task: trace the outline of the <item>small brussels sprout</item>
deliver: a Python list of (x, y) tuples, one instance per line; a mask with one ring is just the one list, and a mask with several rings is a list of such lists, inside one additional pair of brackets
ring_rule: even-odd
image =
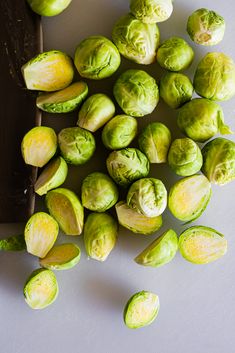
[(130, 187), (127, 196), (127, 205), (139, 213), (144, 215), (147, 217), (157, 217), (163, 213), (167, 205), (167, 191), (162, 181), (158, 179), (152, 178), (143, 178), (134, 182)]
[(178, 219), (185, 222), (189, 222), (194, 220), (198, 218), (203, 213), (207, 206), (211, 197), (211, 185), (207, 178), (203, 175), (194, 175), (182, 179), (176, 182), (171, 188), (169, 194), (168, 202), (168, 206), (172, 214)]
[(130, 3), (130, 9), (133, 14), (136, 18), (140, 20), (144, 23), (156, 23), (165, 21), (171, 16), (173, 9), (172, 0), (131, 0)]
[(135, 329), (143, 327), (151, 324), (156, 318), (158, 314), (160, 306), (159, 298), (156, 294), (146, 291), (142, 291), (133, 295), (128, 301), (124, 309), (124, 321), (126, 326), (131, 329)]
[(42, 309), (48, 306), (54, 302), (58, 295), (59, 290), (57, 280), (55, 274), (51, 270), (45, 269), (40, 268), (32, 272), (32, 273), (25, 283), (23, 291), (26, 303), (33, 309)]
[(55, 219), (51, 217), (51, 216), (44, 212), (38, 212), (31, 216), (27, 223), (25, 227), (24, 234), (27, 250), (31, 254), (42, 258), (46, 256), (47, 254), (53, 246), (57, 238), (59, 230), (59, 226)]
[(168, 162), (173, 171), (178, 175), (183, 176), (189, 176), (199, 172), (202, 166), (203, 160), (201, 151), (198, 145), (194, 141), (189, 138), (180, 138), (182, 139), (177, 139), (172, 142), (168, 155)]
[(202, 149), (203, 161), (202, 171), (209, 180), (213, 184), (223, 185), (228, 183), (235, 179), (235, 144), (234, 142), (224, 138), (215, 138), (215, 139), (206, 144)]
[(117, 70), (119, 66), (121, 61), (119, 52), (115, 45), (107, 38), (103, 36), (90, 36), (82, 41), (78, 46), (75, 53), (74, 63), (80, 75), (81, 76), (90, 79), (98, 80), (106, 78), (110, 76)]
[(57, 221), (60, 227), (65, 234), (74, 236), (82, 234), (84, 219), (84, 210), (82, 205), (79, 199), (74, 192), (68, 189), (62, 188), (58, 188), (48, 192), (46, 196), (46, 205), (50, 213)]
[(37, 167), (43, 167), (53, 157), (56, 152), (57, 148), (57, 137), (55, 132), (52, 128), (44, 126), (39, 126), (33, 128), (25, 134), (22, 141), (21, 146), (22, 155), (25, 163)]
[(232, 58), (227, 55), (223, 53), (216, 52), (212, 52), (206, 54), (201, 60), (198, 65), (194, 77), (194, 82), (193, 82), (196, 93), (202, 97), (217, 101), (225, 101), (231, 99), (235, 94), (235, 64)]
[(161, 78), (160, 83), (160, 96), (165, 102), (169, 106), (174, 109), (181, 107), (185, 103), (191, 100), (193, 93), (194, 89), (191, 80), (185, 75), (181, 73), (173, 72), (168, 72)]
[(115, 184), (109, 176), (103, 173), (95, 172), (90, 174), (84, 179), (82, 183), (81, 194), (82, 203), (84, 207), (92, 211), (103, 212), (107, 210), (116, 204), (119, 195), (117, 186)]
[(171, 133), (169, 129), (163, 124), (159, 122), (154, 122), (148, 124), (142, 131), (139, 136), (138, 141), (140, 149), (148, 158), (151, 163), (165, 163), (167, 160), (167, 156), (168, 152), (171, 142)]
[(109, 97), (104, 94), (94, 94), (87, 99), (82, 106), (79, 112), (78, 116), (78, 120), (77, 124), (82, 128), (94, 132), (100, 128), (114, 116), (115, 112), (115, 105)]
[(85, 163), (91, 158), (95, 151), (96, 146), (94, 137), (91, 132), (88, 131), (79, 127), (73, 127), (67, 128), (62, 129), (58, 135), (58, 141), (61, 153), (66, 162), (70, 164), (76, 165), (80, 165)]
[(170, 262), (175, 256), (178, 249), (178, 239), (177, 235), (173, 229), (169, 229), (156, 239), (149, 245), (134, 259), (137, 264), (145, 266), (155, 267), (159, 267), (164, 265)]
[(69, 5), (70, 4), (72, 0), (27, 0), (28, 3), (32, 10), (36, 13), (41, 16), (45, 16), (49, 17), (57, 15), (64, 11)]
[(32, 90), (48, 91), (48, 92), (60, 90), (68, 86), (73, 80), (74, 72), (72, 61), (68, 55), (60, 51), (52, 50), (54, 51), (50, 51), (42, 53), (33, 58), (21, 67), (22, 72), (25, 82), (27, 89)]
[(126, 58), (139, 64), (143, 64), (147, 65), (152, 63), (156, 61), (156, 52), (159, 45), (160, 39), (160, 33), (158, 27), (156, 23), (151, 24), (147, 24), (136, 18), (132, 14), (128, 14), (121, 17), (115, 24), (112, 33), (112, 38), (120, 53)]
[(137, 133), (137, 122), (135, 118), (127, 115), (117, 115), (108, 122), (105, 126), (102, 132), (102, 140), (106, 148), (113, 149), (119, 149), (127, 147), (132, 141), (135, 137)]
[(109, 214), (105, 213), (91, 213), (87, 218), (84, 228), (84, 241), (87, 254), (89, 256), (93, 259), (100, 261), (105, 261), (114, 247), (116, 243), (116, 241), (118, 230), (117, 222)]
[(23, 234), (19, 234), (21, 235), (11, 236), (5, 239), (0, 239), (0, 251), (21, 251), (26, 249), (26, 245), (24, 236)]
[(142, 70), (135, 70), (131, 69), (126, 71), (120, 75), (119, 79), (115, 83), (113, 92), (116, 100), (119, 105), (126, 115), (130, 115), (136, 117), (140, 117), (144, 116), (153, 112), (157, 105), (159, 100), (159, 92), (157, 84), (154, 78), (149, 75), (149, 74)]
[(200, 8), (192, 13), (188, 18), (187, 27), (187, 31), (192, 41), (196, 43), (201, 45), (210, 46), (218, 44), (223, 39), (225, 30), (225, 23), (224, 18), (217, 13), (211, 10), (204, 8)]
[(202, 142), (206, 141), (218, 133), (225, 134), (231, 134), (232, 132), (228, 126), (224, 124), (224, 117), (222, 108), (216, 103), (207, 99), (202, 98), (198, 99), (198, 98), (192, 100), (184, 105), (179, 111), (177, 119), (177, 123), (182, 132), (189, 137), (195, 141)]
[(191, 262), (195, 264), (206, 264), (216, 260), (223, 256), (227, 251), (227, 242), (223, 235), (215, 230), (211, 228), (203, 226), (192, 226), (180, 234), (179, 241), (179, 249), (182, 255), (186, 260)]
[(162, 216), (152, 217), (150, 218), (143, 215), (130, 208), (125, 202), (126, 201), (119, 201), (115, 206), (119, 224), (135, 233), (137, 233), (147, 235), (155, 233), (162, 225)]
[(149, 162), (146, 156), (139, 150), (135, 148), (126, 148), (120, 150), (111, 152), (108, 157), (106, 163), (108, 171), (110, 175), (114, 180), (118, 184), (124, 187), (128, 186), (130, 184), (134, 181), (143, 177), (147, 176), (149, 172)]
[(171, 37), (163, 42), (160, 46), (157, 52), (157, 60), (160, 66), (170, 71), (179, 71), (187, 69), (191, 64), (194, 58), (194, 51), (185, 40), (179, 37)]
[(63, 270), (70, 269), (76, 265), (80, 260), (81, 253), (80, 249), (76, 244), (72, 243), (65, 243), (63, 244), (57, 245), (52, 248), (44, 258), (39, 260), (40, 265), (45, 268), (52, 270)]

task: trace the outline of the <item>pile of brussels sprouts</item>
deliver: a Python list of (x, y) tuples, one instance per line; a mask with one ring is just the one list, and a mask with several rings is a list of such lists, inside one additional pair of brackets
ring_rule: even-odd
[[(113, 88), (113, 96), (124, 113), (115, 117), (115, 103), (106, 95), (99, 92), (88, 97), (88, 81), (74, 81), (73, 61), (67, 54), (55, 50), (39, 54), (24, 65), (22, 71), (27, 89), (40, 91), (36, 103), (38, 108), (49, 113), (65, 113), (78, 110), (77, 126), (62, 129), (57, 136), (53, 129), (45, 126), (35, 127), (24, 136), (22, 143), (22, 154), (26, 164), (44, 168), (34, 186), (36, 194), (45, 196), (45, 202), (49, 213), (39, 212), (31, 216), (26, 225), (23, 237), (13, 237), (1, 242), (0, 248), (8, 250), (20, 250), (26, 246), (28, 252), (38, 257), (41, 268), (33, 272), (25, 284), (24, 293), (27, 304), (35, 309), (43, 308), (55, 301), (58, 291), (57, 279), (52, 271), (71, 268), (80, 261), (80, 248), (72, 242), (54, 246), (60, 228), (64, 234), (77, 236), (83, 233), (86, 252), (88, 256), (99, 261), (105, 261), (116, 244), (119, 224), (135, 233), (150, 234), (157, 232), (162, 224), (162, 215), (167, 206), (176, 219), (185, 222), (190, 222), (198, 218), (208, 205), (211, 195), (211, 183), (223, 185), (235, 179), (235, 143), (225, 138), (219, 137), (209, 140), (217, 134), (232, 134), (231, 130), (225, 123), (222, 109), (216, 101), (225, 101), (235, 95), (235, 64), (230, 57), (222, 53), (210, 52), (199, 62), (192, 82), (182, 71), (190, 66), (194, 58), (194, 51), (184, 39), (177, 37), (169, 38), (160, 44), (160, 35), (157, 23), (167, 20), (172, 15), (173, 5), (171, 0), (130, 0), (130, 13), (120, 18), (114, 26), (112, 34), (113, 42), (104, 36), (93, 36), (85, 39), (76, 47), (74, 63), (79, 75), (85, 79), (100, 80), (111, 76), (118, 68), (121, 62), (121, 55), (135, 63), (148, 65), (156, 61), (167, 71), (159, 82), (141, 69), (131, 69), (121, 73)], [(150, 244), (135, 259), (136, 263), (145, 266), (159, 267), (171, 261), (179, 249), (185, 259), (196, 264), (206, 264), (219, 258), (227, 252), (227, 242), (223, 235), (214, 229), (203, 226), (191, 226), (180, 234), (179, 238), (173, 229), (168, 230)], [(190, 38), (197, 44), (211, 46), (222, 41), (225, 29), (224, 19), (212, 10), (198, 9), (188, 18), (187, 29)], [(80, 167), (94, 155), (96, 148), (95, 132), (100, 128), (104, 148), (110, 150), (106, 163), (107, 173), (102, 173), (96, 170), (84, 178), (79, 196), (69, 189), (61, 187), (68, 174), (68, 164)], [(159, 308), (159, 297), (153, 293), (141, 290), (129, 300), (124, 311), (124, 323), (132, 329), (148, 325), (156, 318)], [(129, 146), (137, 135), (138, 120), (154, 111), (159, 101), (160, 96), (171, 109), (178, 109), (177, 125), (185, 136), (172, 141), (170, 129), (158, 120), (147, 124), (138, 135), (138, 148)], [(168, 191), (161, 180), (148, 176), (151, 163), (168, 163), (173, 172), (182, 177)], [(107, 212), (114, 206), (116, 211), (116, 219)], [(126, 198), (119, 201), (119, 192), (126, 193)], [(84, 221), (84, 208), (91, 211)], [(197, 142), (206, 142), (201, 151)], [(201, 98), (192, 98), (194, 90)]]

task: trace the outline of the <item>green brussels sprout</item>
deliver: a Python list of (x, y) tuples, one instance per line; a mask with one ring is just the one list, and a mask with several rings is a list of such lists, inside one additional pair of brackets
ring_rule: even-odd
[(0, 239), (0, 251), (21, 251), (26, 249), (26, 245), (24, 236), (23, 234), (19, 234), (21, 235), (11, 236), (5, 239)]
[(217, 231), (211, 228), (203, 226), (192, 226), (180, 234), (179, 241), (179, 249), (182, 255), (186, 260), (191, 262), (195, 264), (206, 264), (216, 260), (223, 256), (227, 251), (227, 242), (223, 235)]
[(106, 213), (91, 213), (87, 218), (84, 228), (84, 242), (87, 255), (93, 259), (100, 261), (105, 261), (114, 247), (116, 243), (117, 235), (118, 231), (118, 227), (117, 223), (113, 217)]
[(198, 65), (194, 77), (194, 82), (193, 82), (196, 93), (202, 97), (217, 101), (225, 101), (231, 99), (235, 94), (235, 65), (233, 59), (227, 55), (223, 53), (216, 52), (212, 52), (206, 54), (201, 60)]
[(194, 89), (191, 80), (185, 75), (181, 73), (173, 72), (168, 72), (160, 79), (160, 96), (165, 102), (169, 106), (174, 109), (181, 107), (185, 103), (191, 100), (193, 93)]
[(50, 213), (57, 221), (60, 227), (65, 234), (74, 236), (82, 234), (84, 219), (84, 210), (82, 205), (79, 199), (74, 192), (68, 189), (62, 188), (58, 188), (48, 192), (46, 196), (46, 205)]
[(139, 147), (142, 152), (147, 156), (150, 163), (165, 163), (167, 160), (167, 156), (168, 152), (171, 142), (171, 133), (169, 129), (163, 124), (159, 122), (154, 122), (148, 124), (142, 131), (139, 136), (138, 141)]
[(79, 127), (73, 127), (67, 128), (62, 129), (58, 135), (58, 141), (61, 153), (66, 162), (70, 164), (76, 165), (80, 165), (85, 163), (91, 158), (95, 151), (96, 146), (94, 137), (91, 132), (88, 131)]
[(146, 156), (139, 150), (135, 148), (126, 148), (120, 150), (111, 152), (108, 157), (106, 163), (108, 171), (110, 175), (114, 180), (118, 184), (122, 186), (126, 187), (136, 180), (147, 176), (149, 172), (149, 162)]
[(115, 106), (110, 98), (104, 94), (94, 94), (87, 99), (82, 106), (79, 112), (78, 116), (78, 120), (77, 124), (82, 128), (94, 132), (104, 125), (106, 123), (114, 116), (115, 112)]
[(133, 232), (136, 233), (147, 235), (155, 233), (162, 225), (162, 216), (152, 217), (150, 218), (143, 215), (130, 208), (125, 202), (126, 201), (119, 201), (115, 206), (119, 224)]
[(117, 186), (115, 184), (109, 176), (103, 173), (95, 172), (90, 174), (84, 179), (82, 183), (81, 194), (82, 203), (84, 207), (92, 211), (103, 212), (107, 210), (116, 204), (119, 195)]
[(163, 42), (160, 46), (157, 52), (157, 60), (160, 66), (170, 71), (179, 71), (187, 69), (191, 64), (194, 58), (194, 51), (185, 40), (179, 37), (171, 37)]
[(72, 0), (27, 0), (28, 3), (32, 10), (36, 13), (42, 16), (46, 16), (49, 17), (57, 15), (64, 11), (69, 5), (70, 4)]
[(59, 290), (57, 280), (55, 274), (51, 270), (45, 269), (40, 268), (32, 272), (32, 273), (25, 283), (23, 291), (26, 303), (33, 309), (41, 309), (45, 308), (54, 302), (58, 295)]
[(22, 66), (22, 72), (25, 82), (27, 89), (32, 90), (48, 91), (48, 92), (60, 90), (68, 86), (73, 80), (74, 72), (72, 61), (70, 57), (66, 54), (60, 51), (53, 50), (53, 51), (44, 52), (36, 56)]
[(130, 9), (133, 14), (136, 18), (140, 20), (144, 23), (154, 23), (166, 21), (171, 15), (173, 10), (172, 0), (131, 0), (130, 3)]
[(102, 140), (106, 148), (113, 149), (119, 149), (127, 147), (132, 141), (135, 137), (137, 133), (137, 122), (135, 118), (127, 115), (117, 115), (108, 122), (105, 126), (102, 132)]
[(65, 243), (63, 244), (57, 245), (52, 248), (44, 258), (39, 260), (40, 265), (45, 268), (52, 270), (63, 270), (70, 269), (76, 265), (80, 260), (81, 253), (80, 249), (76, 244), (72, 243)]
[(157, 84), (154, 78), (149, 75), (149, 74), (142, 70), (135, 70), (131, 69), (126, 71), (120, 75), (119, 79), (115, 82), (113, 93), (116, 100), (119, 105), (126, 115), (130, 115), (136, 117), (140, 117), (144, 116), (153, 112), (157, 105), (159, 100), (159, 92)]
[(38, 167), (43, 167), (53, 157), (56, 152), (57, 148), (57, 137), (55, 132), (52, 128), (44, 126), (37, 126), (28, 131), (23, 138), (21, 145), (21, 150), (23, 158), (26, 164)]
[(203, 161), (202, 171), (209, 180), (213, 184), (223, 185), (228, 183), (235, 179), (235, 144), (234, 142), (224, 138), (215, 138), (215, 139), (206, 144), (202, 149)]
[(128, 191), (127, 198), (127, 205), (131, 208), (147, 217), (157, 217), (163, 213), (167, 205), (167, 191), (162, 181), (158, 179), (152, 178), (143, 178), (134, 182), (130, 187)]
[(27, 250), (31, 254), (42, 258), (45, 257), (50, 250), (53, 246), (57, 238), (59, 230), (59, 226), (55, 219), (51, 217), (51, 216), (44, 212), (38, 212), (32, 215), (26, 224), (24, 234)]
[(208, 46), (215, 45), (222, 41), (224, 35), (225, 29), (225, 23), (224, 18), (217, 13), (211, 10), (204, 8), (200, 8), (192, 13), (188, 18), (187, 27), (187, 31), (192, 41), (198, 44)]
[(160, 306), (159, 298), (156, 294), (146, 291), (142, 291), (133, 295), (128, 301), (124, 309), (124, 322), (127, 327), (131, 329), (135, 329), (143, 327), (151, 324), (156, 318), (158, 314)]
[(118, 68), (120, 64), (121, 60), (119, 52), (115, 45), (107, 38), (103, 36), (90, 36), (81, 42), (76, 49), (75, 54), (74, 63), (80, 75), (81, 76), (90, 79), (98, 80), (106, 78), (112, 75)]
[(180, 138), (182, 139), (177, 139), (172, 142), (168, 155), (168, 162), (173, 171), (178, 175), (183, 176), (188, 176), (192, 175), (196, 173), (201, 169), (203, 161), (202, 155), (201, 151), (199, 147), (192, 139), (188, 138)]
[(156, 52), (159, 45), (160, 39), (160, 35), (158, 27), (156, 23), (151, 24), (147, 24), (136, 18), (132, 14), (128, 14), (121, 17), (115, 24), (112, 33), (112, 38), (120, 53), (126, 58), (139, 64), (143, 64), (147, 65), (152, 63), (156, 61)]
[(224, 117), (222, 108), (216, 103), (207, 99), (201, 98), (200, 99), (196, 98), (185, 104), (179, 111), (177, 119), (177, 123), (181, 131), (186, 135), (195, 141), (202, 142), (206, 141), (218, 133), (225, 134), (231, 134), (232, 132), (228, 126), (224, 124)]
[(149, 245), (134, 259), (137, 264), (145, 266), (155, 267), (159, 267), (164, 265), (170, 262), (175, 256), (178, 249), (178, 239), (177, 235), (173, 229), (169, 229), (156, 239)]
[(172, 214), (178, 219), (185, 222), (189, 222), (194, 220), (201, 216), (208, 204), (211, 197), (211, 185), (207, 178), (203, 175), (194, 175), (182, 179), (176, 182), (171, 188), (169, 194), (168, 202), (168, 206)]

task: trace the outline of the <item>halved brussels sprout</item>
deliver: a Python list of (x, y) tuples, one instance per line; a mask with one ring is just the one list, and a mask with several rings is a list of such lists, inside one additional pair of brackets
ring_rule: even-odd
[(144, 23), (154, 23), (166, 21), (171, 15), (173, 10), (172, 0), (131, 0), (130, 3), (130, 9), (133, 14), (136, 18), (140, 20)]
[(21, 146), (22, 155), (25, 162), (27, 164), (38, 167), (43, 167), (53, 157), (56, 152), (57, 148), (57, 137), (55, 132), (52, 128), (44, 126), (39, 126), (33, 128), (25, 134), (22, 141)]
[(33, 11), (38, 14), (42, 16), (47, 16), (49, 17), (57, 15), (64, 11), (69, 5), (70, 4), (72, 0), (27, 0), (28, 3)]
[(192, 226), (180, 234), (179, 241), (179, 249), (182, 255), (186, 260), (191, 262), (195, 264), (206, 264), (216, 260), (223, 256), (227, 251), (227, 242), (223, 235), (215, 230), (211, 228), (203, 226)]
[(55, 219), (48, 214), (44, 212), (38, 212), (31, 216), (27, 223), (25, 227), (24, 234), (27, 250), (31, 254), (42, 258), (45, 257), (50, 250), (53, 246), (57, 238), (59, 231), (59, 226)]
[(46, 205), (50, 213), (57, 221), (60, 227), (65, 234), (70, 235), (74, 235), (74, 236), (82, 234), (84, 219), (84, 210), (82, 205), (79, 199), (74, 192), (68, 189), (62, 188), (58, 188), (48, 192), (46, 196)]
[(11, 236), (5, 239), (0, 239), (0, 251), (21, 251), (26, 249), (26, 245), (24, 236), (23, 234), (19, 234), (21, 235)]
[(75, 53), (74, 63), (80, 75), (85, 78), (97, 80), (106, 78), (110, 76), (117, 70), (119, 66), (121, 61), (119, 52), (115, 45), (107, 38), (103, 36), (90, 36), (82, 41), (78, 46)]
[(148, 291), (142, 291), (133, 295), (128, 301), (124, 309), (124, 320), (125, 324), (128, 328), (135, 329), (143, 327), (151, 324), (156, 318), (158, 314), (160, 306), (159, 297), (155, 294)]
[(153, 112), (157, 105), (159, 100), (159, 92), (157, 84), (154, 78), (149, 75), (149, 74), (142, 70), (135, 70), (131, 69), (126, 71), (120, 75), (119, 79), (115, 82), (113, 93), (116, 100), (119, 105), (126, 115), (130, 115), (136, 117), (140, 117), (144, 116)]
[(40, 265), (45, 268), (53, 270), (64, 270), (69, 269), (75, 266), (80, 260), (81, 253), (80, 249), (76, 244), (72, 243), (66, 243), (58, 245), (57, 245), (52, 248), (44, 258), (39, 260)]
[(33, 58), (22, 66), (22, 72), (25, 82), (27, 88), (31, 90), (50, 91), (56, 91), (64, 88), (68, 86), (73, 80), (74, 72), (72, 61), (68, 55), (60, 51), (52, 50), (54, 51), (50, 51), (42, 53)]

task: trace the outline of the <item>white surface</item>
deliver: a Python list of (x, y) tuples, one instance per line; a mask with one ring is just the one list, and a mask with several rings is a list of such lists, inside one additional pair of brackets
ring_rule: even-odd
[[(117, 246), (105, 263), (100, 263), (86, 258), (81, 238), (67, 238), (61, 235), (60, 241), (74, 241), (80, 245), (83, 253), (80, 264), (72, 270), (56, 273), (60, 289), (59, 297), (53, 305), (41, 311), (33, 311), (25, 304), (22, 292), (23, 285), (30, 272), (38, 267), (37, 259), (25, 253), (0, 253), (0, 304), (1, 340), (0, 351), (4, 353), (70, 353), (74, 352), (85, 353), (205, 353), (231, 353), (235, 351), (235, 337), (234, 333), (235, 321), (235, 246), (234, 235), (235, 223), (234, 210), (235, 182), (223, 187), (213, 187), (213, 195), (207, 210), (195, 223), (210, 226), (225, 234), (228, 240), (229, 248), (227, 255), (218, 261), (206, 266), (193, 265), (183, 260), (179, 253), (170, 264), (158, 269), (141, 267), (132, 260), (156, 235), (148, 236), (134, 235), (121, 228)], [(159, 25), (163, 39), (173, 35), (184, 36), (196, 50), (196, 56), (194, 64), (189, 72), (191, 76), (199, 59), (208, 51), (222, 51), (230, 55), (235, 59), (234, 37), (235, 33), (235, 4), (233, 0), (195, 1), (179, 0), (174, 2), (174, 12), (171, 19)], [(110, 35), (114, 21), (128, 10), (128, 0), (73, 0), (71, 6), (62, 14), (54, 18), (44, 19), (44, 50), (61, 49), (73, 55), (76, 46), (80, 40), (89, 35), (98, 34)], [(225, 17), (227, 25), (226, 32), (223, 42), (212, 48), (199, 47), (192, 44), (185, 30), (187, 18), (196, 8), (207, 7), (215, 10)], [(158, 318), (151, 326), (137, 330), (129, 330), (123, 324), (122, 313), (125, 303), (133, 293), (143, 289), (150, 290), (159, 294), (161, 306)], [(85, 168), (71, 168), (69, 178), (66, 184), (79, 193), (82, 178), (93, 170), (105, 170), (100, 146), (96, 155)], [(161, 103), (152, 115), (152, 119), (164, 122), (170, 127), (175, 137), (180, 135), (175, 123), (176, 113)], [(68, 117), (47, 117), (43, 122), (59, 129), (63, 126), (76, 125), (76, 113)], [(175, 178), (167, 166), (151, 167), (151, 175), (162, 178), (169, 189)], [(113, 83), (118, 74), (110, 79), (89, 84), (90, 92), (105, 92), (111, 95)], [(223, 104), (226, 120), (235, 131), (235, 98)], [(179, 234), (185, 227), (166, 212), (164, 216), (164, 226), (160, 232), (172, 226)], [(0, 236), (9, 235), (23, 229), (23, 225), (15, 226), (0, 226)], [(158, 79), (161, 71), (156, 64), (144, 68)], [(141, 127), (149, 123), (149, 116), (139, 120)], [(124, 67), (139, 66), (123, 60), (122, 71)]]

